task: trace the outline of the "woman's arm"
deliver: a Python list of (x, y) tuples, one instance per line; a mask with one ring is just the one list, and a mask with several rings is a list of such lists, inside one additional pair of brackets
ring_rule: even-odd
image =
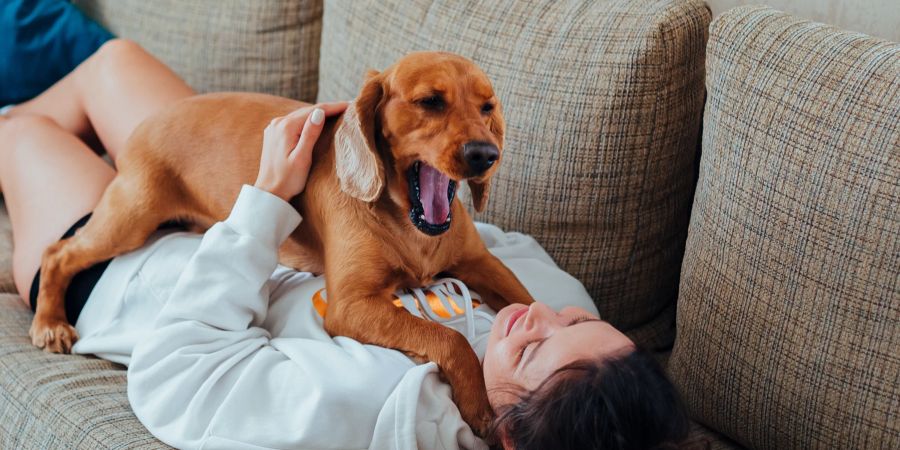
[(362, 345), (345, 339), (325, 342), (308, 339), (270, 340), (270, 334), (260, 326), (267, 314), (269, 299), (269, 278), (277, 264), (277, 248), (302, 219), (285, 200), (302, 190), (309, 164), (302, 154), (290, 158), (296, 149), (311, 151), (315, 138), (304, 140), (298, 136), (299, 125), (321, 126), (305, 119), (308, 112), (300, 118), (277, 120), (267, 129), (258, 184), (266, 189), (244, 186), (229, 218), (209, 229), (178, 281), (150, 336), (135, 348), (129, 369), (129, 398), (137, 416), (157, 437), (179, 448), (213, 447), (292, 447), (343, 448), (368, 446), (380, 407), (411, 363), (392, 351)]
[[(258, 188), (245, 185), (228, 219), (210, 228), (176, 284), (149, 337), (135, 348), (129, 369), (128, 397), (138, 418), (160, 439), (179, 448), (431, 448), (484, 448), (461, 418), (451, 399), (448, 387), (439, 381), (435, 364), (417, 367), (398, 351), (359, 343), (343, 337), (314, 339), (274, 338), (262, 326), (269, 311), (270, 288), (278, 284), (279, 302), (311, 300), (302, 282), (289, 289), (269, 279), (277, 263), (277, 248), (301, 220), (297, 213), (285, 200), (302, 190), (309, 165), (308, 158), (301, 154), (292, 157), (293, 148), (310, 150), (318, 131), (307, 122), (301, 137), (290, 134), (304, 121), (273, 121), (266, 132)], [(292, 308), (291, 318), (320, 326), (320, 321), (294, 315), (303, 313), (304, 308)]]
[(411, 363), (396, 353), (343, 339), (325, 342), (308, 339), (270, 339), (269, 333), (258, 325), (264, 321), (269, 302), (268, 279), (277, 264), (277, 247), (299, 221), (299, 216), (287, 203), (264, 191), (245, 185), (228, 219), (211, 227), (177, 283), (150, 336), (135, 347), (128, 373), (128, 395), (135, 413), (154, 435), (177, 448), (219, 447), (226, 448), (268, 447), (367, 448), (382, 404)]

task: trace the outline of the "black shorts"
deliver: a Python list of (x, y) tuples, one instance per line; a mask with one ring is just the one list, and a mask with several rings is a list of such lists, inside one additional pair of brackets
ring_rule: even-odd
[[(96, 264), (78, 273), (72, 278), (65, 295), (65, 307), (67, 319), (70, 324), (75, 324), (93, 289), (111, 261), (111, 259)], [(40, 280), (40, 268), (39, 268), (32, 283), (30, 293), (30, 302), (32, 310), (36, 312)], [(73, 236), (78, 229), (85, 225), (91, 216), (91, 212), (73, 224), (60, 239), (65, 239)]]

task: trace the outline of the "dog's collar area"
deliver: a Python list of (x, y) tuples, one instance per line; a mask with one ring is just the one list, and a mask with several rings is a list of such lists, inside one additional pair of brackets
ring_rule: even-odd
[(449, 229), (452, 217), (452, 204), (455, 194), (457, 182), (451, 179), (448, 186), (448, 204), (451, 205), (451, 210), (448, 214), (445, 222), (441, 224), (432, 224), (426, 221), (424, 208), (420, 199), (421, 190), (420, 183), (419, 171), (421, 167), (421, 162), (417, 161), (407, 170), (407, 179), (409, 187), (409, 195), (412, 206), (409, 212), (409, 216), (412, 223), (422, 232), (431, 236), (436, 236), (445, 232)]

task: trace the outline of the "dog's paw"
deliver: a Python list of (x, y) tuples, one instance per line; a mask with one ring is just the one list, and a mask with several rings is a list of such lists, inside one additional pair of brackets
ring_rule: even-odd
[(75, 329), (64, 319), (39, 320), (36, 316), (30, 328), (29, 333), (33, 345), (44, 350), (49, 352), (66, 354), (70, 353), (73, 345), (78, 339), (78, 335)]
[[(472, 429), (475, 434), (486, 440), (490, 440), (489, 432), (494, 418), (494, 414), (489, 401), (480, 364), (473, 351), (462, 351), (461, 343), (454, 347), (459, 350), (445, 367), (443, 374), (447, 380), (451, 384), (453, 399), (459, 410), (461, 417)], [(460, 339), (464, 339), (460, 334)]]
[(470, 400), (457, 403), (459, 407), (462, 418), (472, 429), (475, 434), (485, 440), (490, 440), (491, 436), (489, 436), (490, 429), (494, 416), (491, 408), (486, 399), (483, 401), (474, 401)]

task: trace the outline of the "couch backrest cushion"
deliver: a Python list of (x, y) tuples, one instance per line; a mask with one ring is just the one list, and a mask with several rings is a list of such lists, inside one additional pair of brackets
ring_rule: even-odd
[(399, 1), (366, 0), (325, 2), (320, 70), (319, 100), (354, 98), (368, 68), (383, 70), (408, 51), (444, 49), (470, 58), (488, 74), (502, 103), (507, 125), (503, 164), (493, 180), (488, 210), (475, 218), (535, 236), (560, 265), (584, 282), (604, 317), (629, 330), (642, 343), (653, 348), (670, 345), (674, 332), (674, 299), (690, 207), (703, 97), (703, 58), (709, 12), (699, 0), (614, 0), (571, 2), (551, 0), (509, 0), (497, 1), (421, 0)]
[(680, 286), (677, 339), (669, 364), (671, 373), (697, 419), (750, 448), (900, 448), (900, 206), (900, 45), (800, 20), (765, 7), (741, 7), (718, 17), (711, 27), (707, 59), (708, 99), (705, 112), (702, 157)]
[(316, 95), (321, 26), (322, 0), (249, 1), (243, 0), (75, 0), (78, 6), (118, 36), (134, 40), (175, 70), (187, 83), (200, 92), (241, 90), (267, 93), (313, 102)]

